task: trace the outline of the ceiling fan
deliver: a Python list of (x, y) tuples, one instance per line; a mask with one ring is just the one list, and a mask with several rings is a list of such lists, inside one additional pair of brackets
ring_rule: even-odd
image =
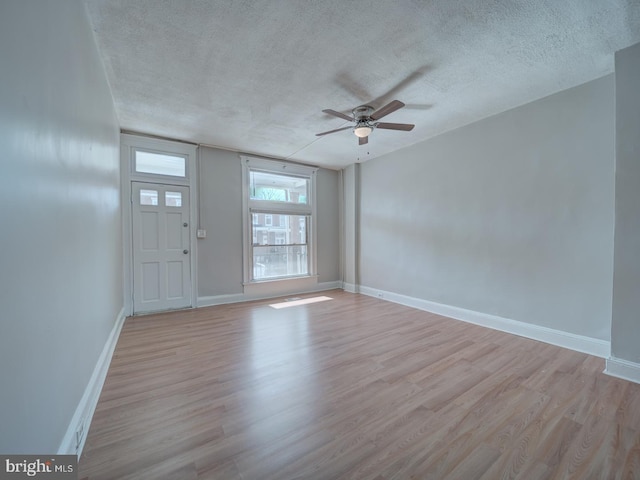
[(411, 124), (392, 123), (376, 122), (381, 118), (405, 106), (405, 104), (397, 100), (394, 100), (377, 110), (368, 105), (362, 105), (354, 108), (352, 111), (353, 117), (331, 109), (321, 110), (325, 113), (350, 121), (355, 122), (354, 126), (348, 126), (316, 134), (316, 136), (321, 136), (349, 129), (353, 129), (354, 134), (359, 138), (359, 145), (363, 145), (368, 143), (368, 135), (376, 128), (405, 131), (411, 131), (415, 125)]

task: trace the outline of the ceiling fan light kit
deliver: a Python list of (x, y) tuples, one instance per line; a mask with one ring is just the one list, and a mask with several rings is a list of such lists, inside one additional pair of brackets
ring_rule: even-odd
[[(352, 110), (352, 117), (337, 111), (329, 109), (322, 110), (323, 112), (355, 123), (353, 128), (353, 132), (359, 139), (359, 145), (365, 145), (368, 141), (368, 137), (375, 128), (405, 131), (409, 131), (414, 128), (414, 124), (385, 123), (376, 121), (389, 114), (405, 106), (405, 104), (397, 100), (394, 100), (376, 111), (370, 105), (363, 105), (356, 107)], [(316, 134), (316, 136), (320, 136), (344, 130), (350, 129), (353, 127), (344, 127), (332, 130)]]
[(359, 125), (354, 128), (354, 133), (356, 136), (361, 138), (366, 137), (372, 132), (373, 128), (369, 126), (365, 125)]

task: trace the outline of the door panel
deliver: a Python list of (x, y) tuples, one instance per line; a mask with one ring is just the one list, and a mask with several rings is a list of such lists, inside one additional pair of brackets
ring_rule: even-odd
[(191, 299), (189, 188), (172, 185), (166, 185), (132, 182), (133, 282), (134, 313), (141, 313), (190, 307)]
[(140, 214), (139, 235), (141, 235), (141, 249), (147, 252), (157, 252), (159, 248), (159, 227), (158, 212), (142, 211)]
[(160, 300), (160, 266), (159, 262), (145, 262), (141, 264), (141, 288), (139, 292), (142, 303), (154, 302)]
[(167, 297), (170, 299), (180, 298), (184, 296), (183, 281), (184, 275), (183, 262), (176, 262), (172, 261), (167, 263), (168, 275)]
[(166, 214), (166, 230), (167, 250), (183, 250), (182, 229), (182, 225), (183, 221), (182, 216), (180, 213), (171, 212)]

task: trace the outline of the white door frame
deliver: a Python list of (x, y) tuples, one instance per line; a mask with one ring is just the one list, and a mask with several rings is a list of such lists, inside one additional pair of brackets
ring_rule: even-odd
[[(197, 303), (197, 244), (196, 240), (197, 214), (197, 145), (129, 134), (121, 134), (121, 191), (124, 276), (123, 287), (125, 316), (133, 315), (133, 269), (132, 212), (132, 181), (169, 185), (189, 186), (190, 208), (189, 215), (190, 243), (189, 248), (190, 256), (191, 292), (191, 307), (195, 307)], [(186, 177), (178, 177), (139, 173), (134, 170), (135, 150), (143, 150), (184, 156), (186, 160)]]

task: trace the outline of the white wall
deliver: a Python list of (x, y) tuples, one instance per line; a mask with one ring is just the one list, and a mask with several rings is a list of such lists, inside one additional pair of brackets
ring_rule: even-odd
[[(640, 364), (640, 297), (639, 293), (640, 279), (640, 90), (640, 43), (616, 53), (616, 145), (615, 244), (615, 264), (613, 290), (613, 310), (611, 340), (612, 357)], [(636, 371), (636, 378), (640, 379), (640, 371)]]
[(611, 75), (474, 123), (361, 165), (360, 260), (360, 285), (606, 341), (610, 338), (613, 266), (614, 194), (614, 79)]
[[(208, 147), (199, 147), (199, 155), (200, 227), (207, 230), (207, 238), (198, 240), (198, 298), (203, 299), (210, 299), (223, 296), (231, 296), (235, 302), (243, 299), (242, 270), (242, 167), (238, 153)], [(318, 282), (336, 282), (341, 280), (339, 218), (339, 176), (338, 171), (319, 169), (317, 176), (317, 190), (316, 194), (318, 223), (317, 250)]]
[(3, 149), (0, 182), (0, 247), (0, 307), (0, 453), (56, 453), (122, 306), (122, 263), (119, 188), (119, 133), (111, 95), (82, 2), (61, 0), (53, 2), (5, 0), (0, 3), (0, 145)]

